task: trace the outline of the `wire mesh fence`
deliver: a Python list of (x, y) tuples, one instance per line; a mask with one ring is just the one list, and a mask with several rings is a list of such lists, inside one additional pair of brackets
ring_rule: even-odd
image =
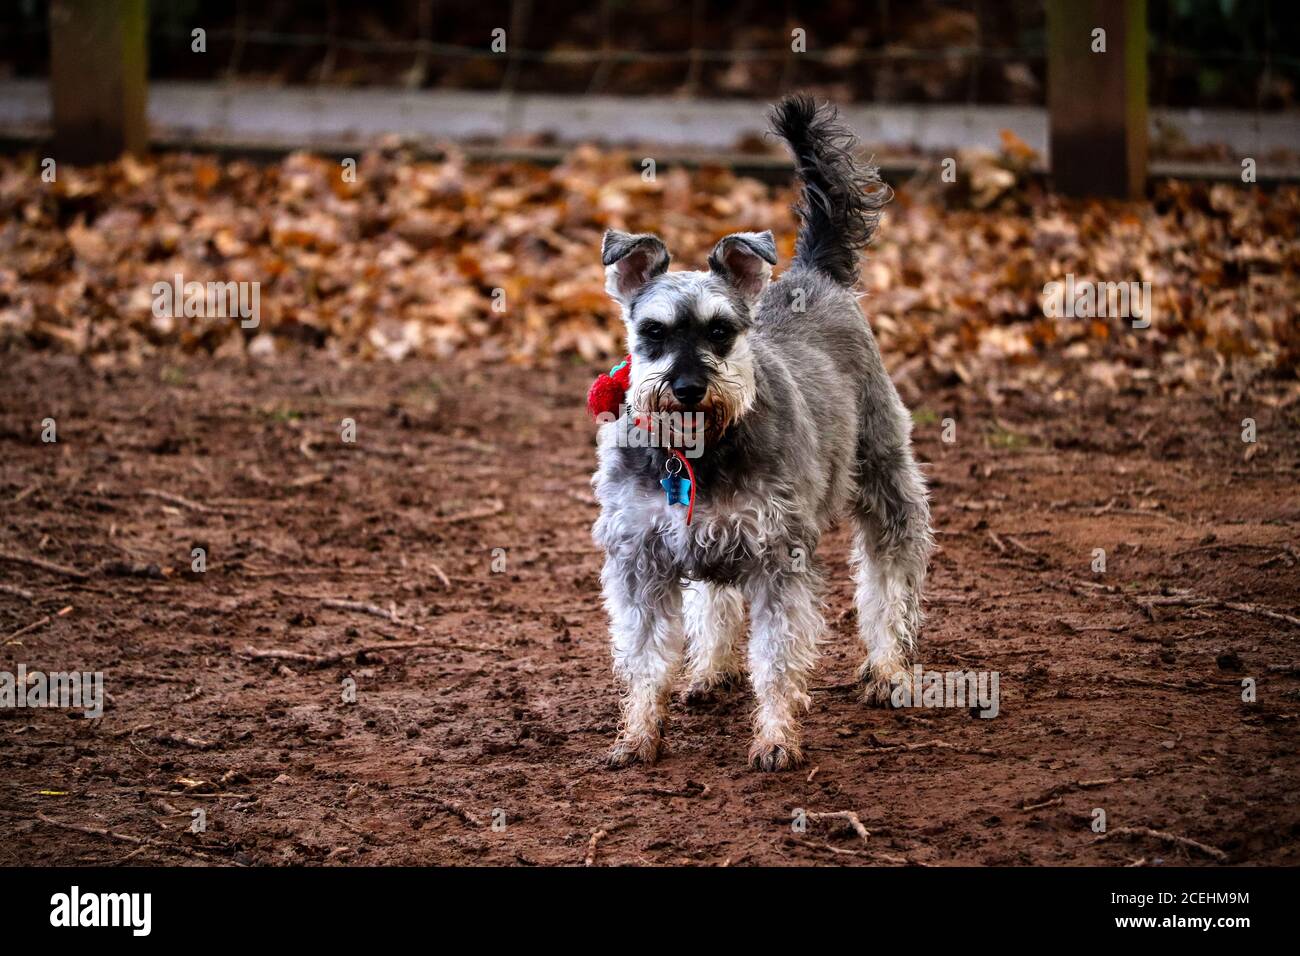
[[(795, 88), (813, 89), (839, 101), (1042, 105), (1045, 100), (1045, 6), (1028, 0), (927, 0), (906, 4), (883, 0), (859, 4), (677, 3), (652, 0), (632, 6), (615, 0), (537, 4), (532, 0), (493, 0), (476, 4), (415, 0), (369, 3), (328, 0), (294, 4), (177, 0), (151, 9), (150, 67), (153, 78), (526, 92), (772, 98)], [(1300, 19), (1289, 15), (1284, 5), (1236, 0), (1151, 0), (1150, 91), (1151, 105), (1281, 109), (1293, 108), (1300, 85)], [(22, 0), (0, 12), (0, 75), (40, 75), (48, 69), (48, 0)], [(203, 31), (202, 53), (195, 52), (195, 30)]]

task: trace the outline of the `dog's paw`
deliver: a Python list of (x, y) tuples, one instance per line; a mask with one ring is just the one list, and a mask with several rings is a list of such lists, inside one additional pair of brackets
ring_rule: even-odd
[(635, 737), (629, 736), (620, 737), (606, 757), (606, 766), (612, 769), (622, 768), (634, 764), (653, 765), (666, 752), (666, 747), (661, 736), (644, 735)]
[(803, 761), (802, 753), (798, 745), (766, 742), (755, 740), (751, 746), (749, 753), (749, 763), (751, 767), (762, 772), (779, 772), (797, 768)]
[(693, 680), (681, 694), (681, 703), (688, 708), (705, 708), (717, 702), (718, 698), (740, 686), (743, 678), (740, 674), (724, 673), (711, 678)]
[(896, 685), (887, 679), (872, 678), (861, 682), (861, 702), (868, 706), (893, 709), (893, 692)]
[(913, 676), (911, 670), (904, 664), (874, 668), (864, 662), (858, 671), (857, 678), (861, 686), (860, 699), (866, 706), (894, 709), (894, 691), (905, 686), (912, 691)]

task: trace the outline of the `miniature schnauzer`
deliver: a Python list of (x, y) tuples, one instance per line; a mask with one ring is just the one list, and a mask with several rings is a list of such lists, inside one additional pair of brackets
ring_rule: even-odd
[[(865, 702), (888, 705), (893, 684), (906, 680), (921, 620), (921, 592), (932, 542), (926, 485), (911, 452), (911, 417), (895, 390), (855, 293), (859, 254), (872, 237), (889, 193), (874, 167), (854, 161), (854, 140), (831, 107), (794, 95), (774, 106), (770, 120), (792, 151), (802, 186), (795, 260), (776, 282), (770, 281), (777, 254), (771, 231), (729, 234), (715, 245), (705, 271), (668, 271), (670, 254), (658, 236), (609, 231), (601, 248), (609, 293), (621, 306), (632, 362), (625, 412), (598, 430), (599, 467), (591, 481), (601, 509), (592, 537), (607, 553), (601, 580), (611, 623), (614, 669), (624, 689), (620, 734), (608, 761), (613, 765), (655, 761), (661, 753), (668, 693), (684, 654), (688, 704), (748, 674), (757, 701), (749, 763), (765, 772), (796, 767), (802, 760), (798, 714), (810, 704), (808, 685), (822, 631), (822, 563), (814, 557), (820, 537), (833, 521), (845, 517), (852, 523), (857, 619), (866, 658), (859, 671)], [(703, 412), (707, 439), (691, 470), (691, 509), (671, 485), (686, 460), (671, 449), (626, 439), (649, 413)], [(741, 655), (747, 603), (751, 625), (747, 653)]]

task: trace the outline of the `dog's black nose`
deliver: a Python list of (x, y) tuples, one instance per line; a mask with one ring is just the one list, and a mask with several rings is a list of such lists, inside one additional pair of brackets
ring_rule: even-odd
[(705, 397), (706, 387), (702, 380), (692, 377), (681, 376), (672, 381), (672, 391), (678, 401), (687, 406), (692, 406), (697, 404)]

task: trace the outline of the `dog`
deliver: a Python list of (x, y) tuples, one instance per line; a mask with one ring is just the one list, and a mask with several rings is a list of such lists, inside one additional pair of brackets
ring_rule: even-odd
[[(855, 292), (860, 253), (872, 238), (890, 193), (873, 166), (853, 159), (854, 136), (839, 122), (835, 109), (798, 94), (780, 101), (770, 112), (773, 130), (790, 147), (801, 188), (794, 210), (800, 223), (794, 260), (776, 282), (770, 278), (778, 256), (771, 231), (728, 234), (715, 245), (704, 271), (668, 271), (670, 252), (658, 236), (607, 231), (601, 248), (608, 292), (621, 308), (632, 362), (624, 414), (597, 431), (598, 467), (591, 481), (600, 510), (592, 538), (606, 553), (601, 579), (611, 627), (613, 665), (623, 690), (620, 727), (609, 765), (655, 762), (664, 750), (665, 717), (671, 686), (685, 657), (687, 703), (699, 701), (748, 675), (756, 700), (749, 764), (762, 771), (790, 770), (802, 762), (799, 713), (810, 705), (808, 685), (825, 625), (822, 612), (823, 564), (816, 555), (819, 538), (836, 519), (852, 523), (857, 619), (865, 656), (859, 672), (864, 702), (887, 706), (895, 683), (906, 680), (922, 620), (921, 594), (932, 544), (927, 487), (910, 447), (911, 419), (888, 374)], [(629, 440), (648, 414), (700, 412), (707, 436), (691, 470), (691, 507), (684, 512), (672, 486), (687, 459), (672, 449)], [(749, 646), (742, 647), (748, 605)]]

